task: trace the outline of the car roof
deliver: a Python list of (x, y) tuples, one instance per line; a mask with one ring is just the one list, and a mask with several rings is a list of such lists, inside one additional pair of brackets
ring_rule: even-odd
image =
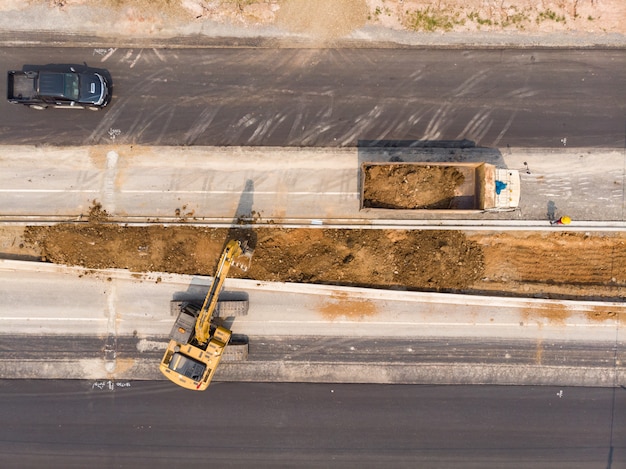
[(51, 96), (64, 97), (65, 83), (65, 74), (60, 72), (41, 72), (39, 75), (39, 93), (44, 96)]

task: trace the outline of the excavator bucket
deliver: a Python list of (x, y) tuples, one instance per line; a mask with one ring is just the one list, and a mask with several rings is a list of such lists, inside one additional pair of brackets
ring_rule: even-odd
[(240, 254), (232, 260), (232, 264), (244, 272), (248, 270), (251, 264), (253, 253), (253, 249), (249, 248), (247, 241), (242, 241), (244, 242), (240, 242), (241, 250), (241, 254)]

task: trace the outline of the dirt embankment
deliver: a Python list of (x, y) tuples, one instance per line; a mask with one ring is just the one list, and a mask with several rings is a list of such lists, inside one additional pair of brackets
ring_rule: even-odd
[(59, 225), (48, 227), (28, 227), (24, 234), (23, 254), (35, 254), (50, 262), (95, 268), (123, 268), (138, 272), (153, 271), (206, 275), (212, 275), (224, 244), (230, 238), (249, 239), (255, 250), (251, 269), (245, 274), (233, 272), (237, 276), (264, 281), (279, 281), (449, 292), (483, 293), (561, 298), (626, 299), (626, 233), (608, 235), (558, 232), (550, 233), (477, 233), (468, 235), (453, 231), (296, 229), (256, 228), (233, 230), (178, 226), (123, 227), (93, 221), (83, 225)]
[(578, 33), (590, 34), (626, 33), (626, 3), (622, 0), (452, 0), (198, 0), (29, 0), (0, 0), (0, 11), (20, 12), (33, 29), (37, 29), (36, 17), (55, 15), (63, 20), (63, 27), (69, 30), (87, 30), (94, 34), (130, 36), (155, 35), (178, 36), (207, 22), (203, 29), (212, 30), (218, 22), (226, 31), (228, 26), (261, 27), (271, 25), (280, 30), (303, 34), (313, 39), (325, 41), (344, 37), (364, 26), (381, 26), (390, 31), (405, 31), (433, 33), (501, 33), (519, 35), (527, 34)]

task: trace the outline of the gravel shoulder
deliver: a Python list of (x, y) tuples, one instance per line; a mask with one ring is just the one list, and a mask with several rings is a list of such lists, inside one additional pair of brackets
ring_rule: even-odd
[(42, 43), (108, 46), (133, 44), (146, 47), (231, 45), (273, 47), (444, 47), (626, 47), (626, 4), (620, 0), (587, 1), (575, 0), (533, 2), (529, 0), (502, 0), (497, 6), (482, 0), (450, 0), (443, 2), (405, 0), (317, 0), (313, 2), (301, 0), (153, 0), (33, 0), (26, 2), (19, 0), (0, 0), (0, 43), (20, 45), (37, 45)]

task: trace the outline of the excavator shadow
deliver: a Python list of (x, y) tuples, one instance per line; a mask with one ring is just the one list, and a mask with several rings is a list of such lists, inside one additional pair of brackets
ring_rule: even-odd
[[(243, 254), (238, 261), (232, 264), (240, 268), (243, 266), (238, 264), (244, 263), (242, 270), (246, 270), (250, 263), (251, 258), (257, 244), (257, 234), (252, 228), (255, 218), (255, 213), (253, 209), (254, 199), (254, 180), (247, 179), (235, 211), (231, 227), (228, 229), (223, 248), (224, 249), (229, 241), (234, 239), (239, 241), (243, 248)], [(244, 257), (248, 259), (240, 259)]]

